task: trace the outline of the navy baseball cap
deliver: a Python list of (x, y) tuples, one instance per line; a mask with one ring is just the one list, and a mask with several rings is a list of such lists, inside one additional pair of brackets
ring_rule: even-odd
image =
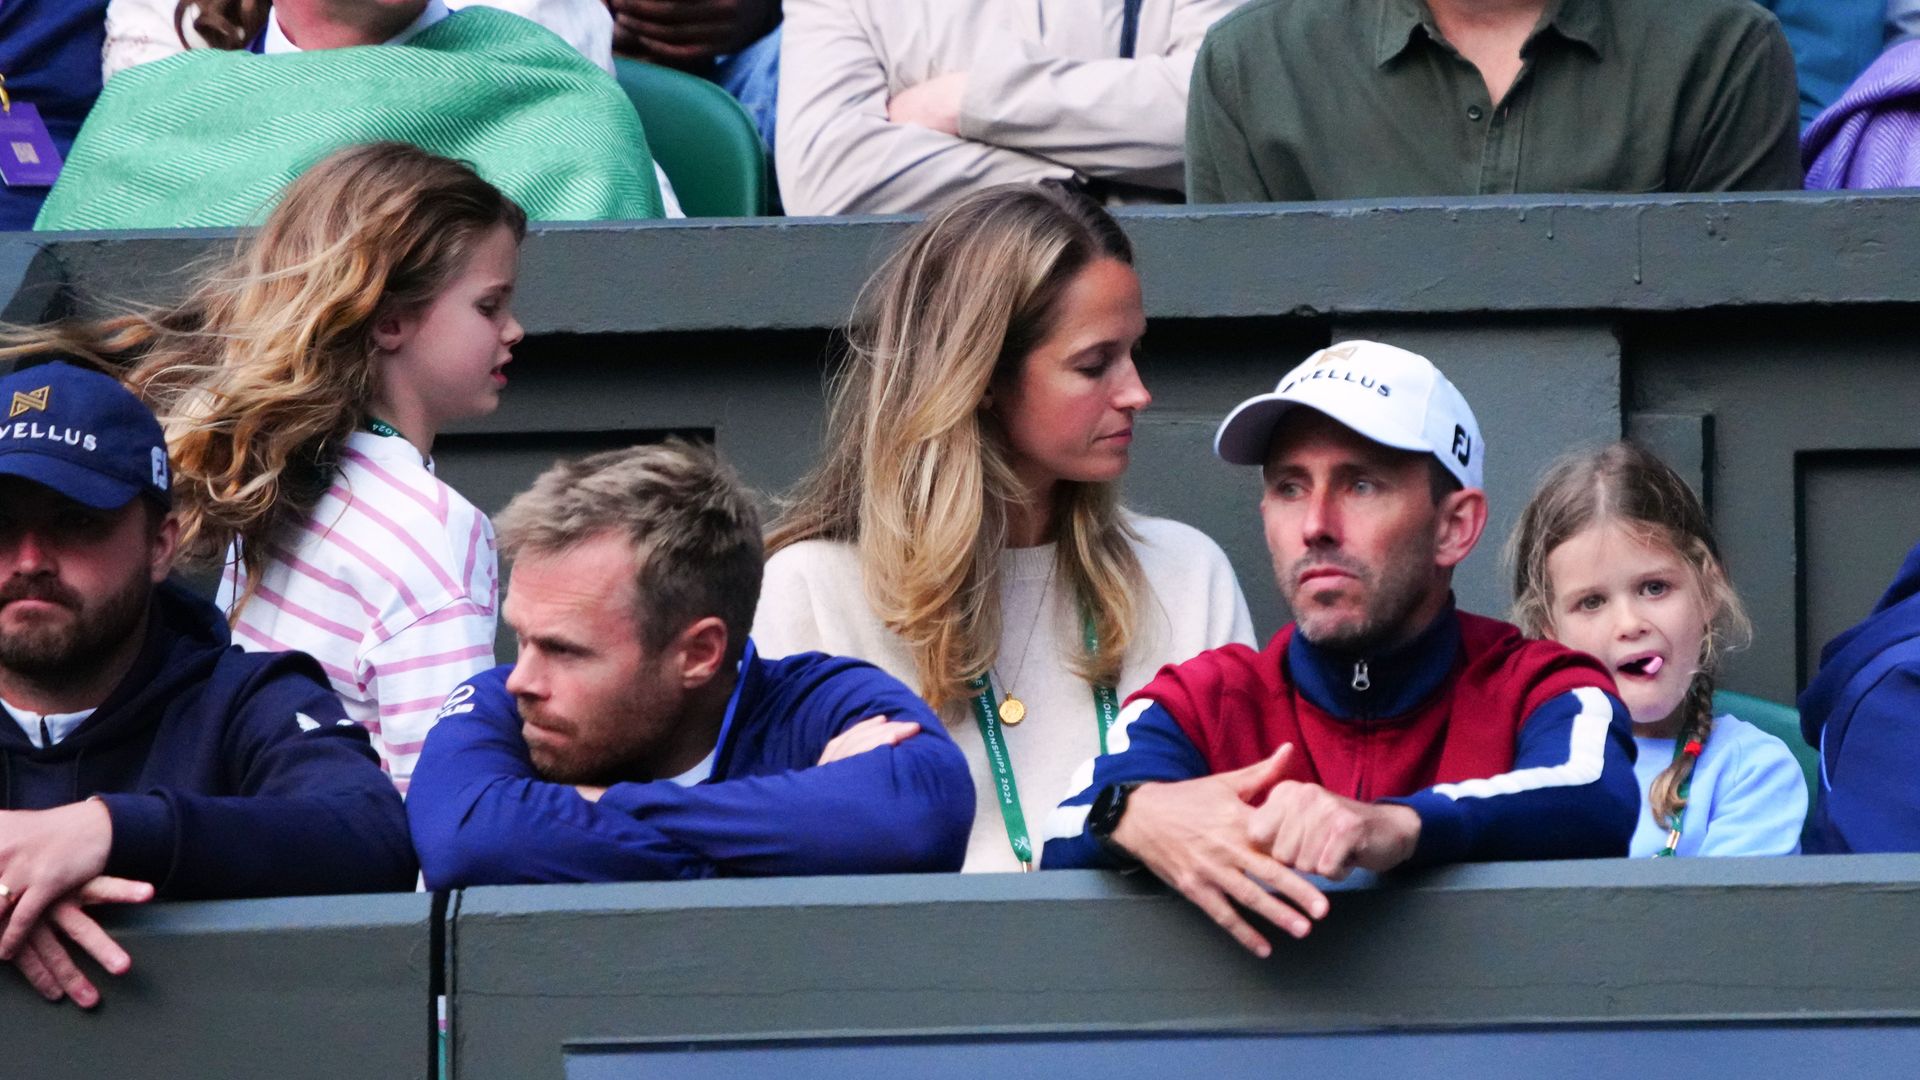
[(6, 410), (0, 429), (0, 475), (22, 477), (94, 509), (118, 509), (143, 493), (163, 507), (170, 507), (170, 471), (164, 434), (154, 415), (135, 395), (110, 376), (61, 362), (54, 362), (19, 370), (0, 380), (0, 407)]

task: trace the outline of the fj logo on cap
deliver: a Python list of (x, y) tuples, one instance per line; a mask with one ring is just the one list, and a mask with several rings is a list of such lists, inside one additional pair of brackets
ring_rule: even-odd
[(12, 419), (28, 411), (45, 411), (48, 405), (50, 394), (50, 386), (44, 386), (36, 390), (29, 392), (17, 391), (13, 393), (8, 418)]
[(1462, 425), (1456, 425), (1453, 440), (1453, 453), (1462, 466), (1467, 466), (1470, 462), (1472, 447), (1472, 440)]

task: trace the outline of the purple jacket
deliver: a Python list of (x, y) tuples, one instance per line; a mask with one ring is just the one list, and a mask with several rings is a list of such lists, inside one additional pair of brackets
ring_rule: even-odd
[(1880, 56), (1832, 106), (1819, 115), (1802, 135), (1802, 157), (1806, 167), (1805, 188), (1815, 190), (1920, 187), (1920, 39), (1896, 44)]

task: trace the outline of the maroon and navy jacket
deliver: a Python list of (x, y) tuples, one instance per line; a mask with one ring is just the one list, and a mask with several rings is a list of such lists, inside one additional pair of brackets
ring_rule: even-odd
[(1129, 782), (1185, 780), (1245, 767), (1292, 743), (1295, 748), (1285, 779), (1313, 782), (1350, 799), (1405, 804), (1420, 814), (1422, 828), (1412, 863), (1626, 856), (1640, 806), (1630, 718), (1606, 669), (1596, 660), (1553, 643), (1527, 640), (1509, 624), (1448, 609), (1424, 633), (1394, 651), (1373, 657), (1346, 656), (1315, 646), (1289, 624), (1261, 651), (1232, 644), (1166, 668), (1129, 700), (1108, 739), (1108, 751), (1076, 772), (1073, 792), (1046, 822), (1043, 865), (1051, 869), (1118, 865), (1086, 830), (1087, 810), (1104, 787)]

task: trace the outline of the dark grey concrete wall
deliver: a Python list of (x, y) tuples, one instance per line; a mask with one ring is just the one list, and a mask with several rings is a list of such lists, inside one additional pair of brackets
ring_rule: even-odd
[(1332, 914), (1302, 943), (1283, 938), (1267, 962), (1247, 956), (1197, 910), (1151, 883), (1090, 872), (467, 890), (451, 933), (455, 1080), (560, 1077), (567, 1053), (747, 1041), (1106, 1033), (1318, 1033), (1558, 1026), (1920, 1020), (1920, 970), (1905, 944), (1920, 928), (1920, 856), (1738, 860), (1647, 860), (1467, 867), (1334, 896)]
[(132, 971), (118, 979), (93, 972), (103, 1003), (90, 1012), (41, 1000), (7, 964), (0, 972), (0, 1077), (41, 1080), (119, 1077), (176, 1080), (273, 1077), (324, 1080), (422, 1080), (430, 1074), (433, 897), (403, 894), (152, 905), (104, 913), (100, 921), (133, 958)]
[[(437, 935), (429, 896), (411, 894), (161, 905), (109, 914), (110, 928), (135, 957), (134, 973), (105, 985), (105, 1003), (91, 1014), (38, 1001), (12, 973), (0, 972), (0, 1075), (50, 1080), (326, 1077), (338, 1080), (430, 1076), (435, 968), (450, 999), (452, 1080), (663, 1074), (621, 1055), (698, 1056), (704, 1051), (786, 1045), (847, 1048), (956, 1039), (978, 1049), (1025, 1040), (1028, 1075), (1062, 1076), (1050, 1064), (1079, 1057), (1085, 1040), (1195, 1038), (1198, 1050), (1242, 1058), (1222, 1037), (1312, 1036), (1300, 1053), (1337, 1061), (1346, 1036), (1529, 1032), (1542, 1038), (1417, 1041), (1452, 1062), (1451, 1076), (1516, 1075), (1514, 1060), (1568, 1063), (1569, 1045), (1657, 1060), (1664, 1045), (1739, 1047), (1741, 1030), (1792, 1028), (1798, 1052), (1831, 1044), (1860, 1055), (1913, 1046), (1920, 1031), (1920, 966), (1911, 961), (1920, 926), (1920, 855), (1623, 861), (1465, 866), (1337, 890), (1331, 913), (1304, 942), (1281, 938), (1266, 962), (1243, 953), (1199, 911), (1147, 879), (1087, 872), (722, 881), (471, 889), (452, 895)], [(1382, 1045), (1380, 1061), (1406, 1060), (1413, 1048)], [(1661, 1036), (1676, 1029), (1704, 1034), (1710, 1044)], [(1365, 1040), (1344, 1052), (1373, 1061)]]
[[(1262, 633), (1283, 621), (1253, 510), (1254, 477), (1210, 458), (1211, 430), (1227, 409), (1336, 336), (1370, 334), (1430, 352), (1467, 392), (1488, 435), (1492, 526), (1457, 580), (1465, 607), (1498, 613), (1509, 600), (1496, 552), (1541, 468), (1560, 451), (1634, 430), (1708, 487), (1731, 569), (1757, 619), (1757, 641), (1730, 664), (1729, 686), (1782, 700), (1793, 696), (1821, 642), (1862, 613), (1920, 526), (1872, 495), (1883, 484), (1918, 483), (1920, 446), (1906, 403), (1920, 399), (1920, 367), (1908, 363), (1914, 305), (1920, 302), (1920, 198), (1794, 194), (1743, 197), (1529, 198), (1128, 211), (1151, 320), (1142, 368), (1156, 401), (1142, 417), (1127, 492), (1135, 507), (1188, 520), (1216, 537), (1235, 563)], [(771, 492), (786, 488), (815, 458), (832, 338), (863, 279), (908, 218), (544, 227), (527, 241), (519, 312), (529, 328), (501, 411), (442, 444), (443, 475), (491, 510), (556, 456), (680, 431), (713, 436), (751, 482)], [(177, 294), (186, 262), (231, 244), (230, 233), (0, 235), (0, 316), (18, 321)]]

